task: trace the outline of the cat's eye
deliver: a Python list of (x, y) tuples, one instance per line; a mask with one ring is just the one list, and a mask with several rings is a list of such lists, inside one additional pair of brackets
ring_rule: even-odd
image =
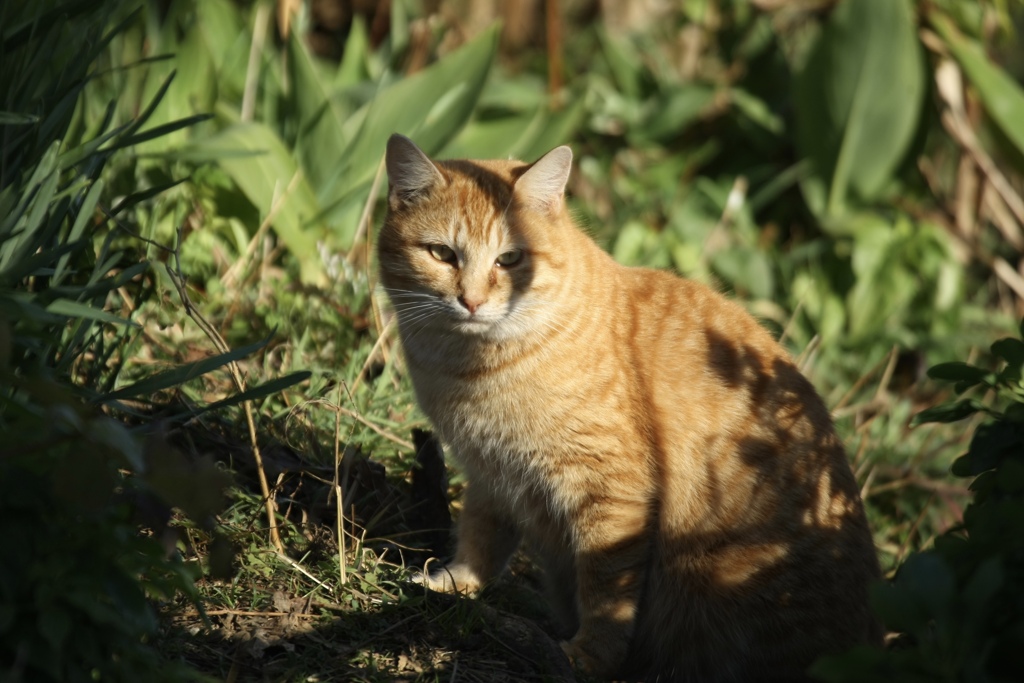
[(443, 262), (454, 264), (457, 259), (454, 251), (446, 245), (440, 244), (431, 244), (427, 246), (427, 248), (430, 254), (436, 259)]
[(505, 252), (499, 255), (496, 260), (496, 264), (503, 267), (513, 266), (519, 263), (523, 257), (523, 249), (514, 249)]

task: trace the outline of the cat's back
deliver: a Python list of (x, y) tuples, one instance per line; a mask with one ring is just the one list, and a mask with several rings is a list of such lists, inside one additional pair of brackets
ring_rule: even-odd
[(709, 435), (753, 427), (752, 413), (767, 418), (771, 412), (786, 405), (799, 410), (805, 429), (831, 432), (831, 420), (819, 396), (794, 363), (789, 354), (756, 319), (738, 303), (704, 284), (662, 271), (619, 266), (616, 310), (608, 313), (618, 321), (617, 343), (622, 347), (623, 361), (633, 366), (655, 414), (664, 418), (657, 426), (664, 429), (674, 425), (691, 437), (696, 434)]
[[(775, 667), (795, 676), (820, 653), (880, 637), (867, 605), (867, 587), (878, 575), (877, 562), (853, 473), (824, 403), (783, 347), (742, 306), (702, 284), (651, 270), (625, 268), (619, 306), (624, 331), (619, 335), (649, 401), (647, 411), (653, 446), (651, 457), (658, 486), (658, 531), (654, 563), (637, 638), (636, 656), (672, 680), (757, 679)], [(676, 642), (703, 642), (697, 656), (647, 648), (644, 643), (665, 642), (664, 633), (676, 633)], [(728, 673), (728, 661), (745, 662), (732, 675)]]
[(628, 306), (619, 341), (628, 348), (626, 362), (634, 368), (640, 390), (647, 398), (648, 431), (655, 435), (652, 457), (666, 488), (663, 513), (666, 525), (706, 534), (757, 535), (761, 528), (748, 522), (769, 519), (785, 526), (772, 530), (773, 535), (790, 534), (795, 537), (822, 527), (856, 537), (860, 552), (868, 538), (855, 479), (825, 403), (785, 349), (740, 304), (702, 284), (657, 271), (629, 268), (623, 281), (622, 306)]

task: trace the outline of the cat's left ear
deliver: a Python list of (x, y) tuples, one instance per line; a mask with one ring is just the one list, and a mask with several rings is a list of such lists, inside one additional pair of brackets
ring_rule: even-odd
[(392, 134), (387, 143), (385, 160), (389, 181), (389, 202), (394, 208), (401, 204), (407, 204), (428, 193), (432, 189), (445, 183), (445, 178), (437, 167), (421, 149), (409, 138), (399, 134)]
[(514, 192), (517, 197), (536, 208), (551, 209), (557, 206), (562, 200), (571, 169), (572, 153), (569, 147), (563, 145), (550, 151), (529, 167), (515, 182)]

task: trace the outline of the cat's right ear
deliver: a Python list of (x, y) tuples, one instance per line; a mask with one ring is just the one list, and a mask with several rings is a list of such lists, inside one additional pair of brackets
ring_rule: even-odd
[(407, 205), (429, 192), (433, 188), (443, 184), (445, 180), (440, 171), (424, 152), (418, 148), (412, 140), (400, 134), (394, 134), (388, 139), (386, 150), (386, 165), (389, 181), (389, 205), (394, 209)]
[(561, 203), (571, 170), (572, 154), (570, 147), (563, 145), (548, 152), (528, 168), (515, 182), (514, 192), (522, 200), (542, 210), (550, 210)]

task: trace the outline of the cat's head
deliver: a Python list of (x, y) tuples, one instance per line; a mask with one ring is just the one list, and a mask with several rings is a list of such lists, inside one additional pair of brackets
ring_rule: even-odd
[(389, 180), (388, 212), (377, 243), (382, 281), (402, 322), (410, 328), (427, 327), (502, 340), (524, 333), (542, 324), (566, 262), (561, 235), (567, 221), (563, 195), (573, 159), (569, 147), (557, 147), (533, 164), (511, 161), (432, 161), (408, 138), (394, 134), (387, 144), (386, 163)]

